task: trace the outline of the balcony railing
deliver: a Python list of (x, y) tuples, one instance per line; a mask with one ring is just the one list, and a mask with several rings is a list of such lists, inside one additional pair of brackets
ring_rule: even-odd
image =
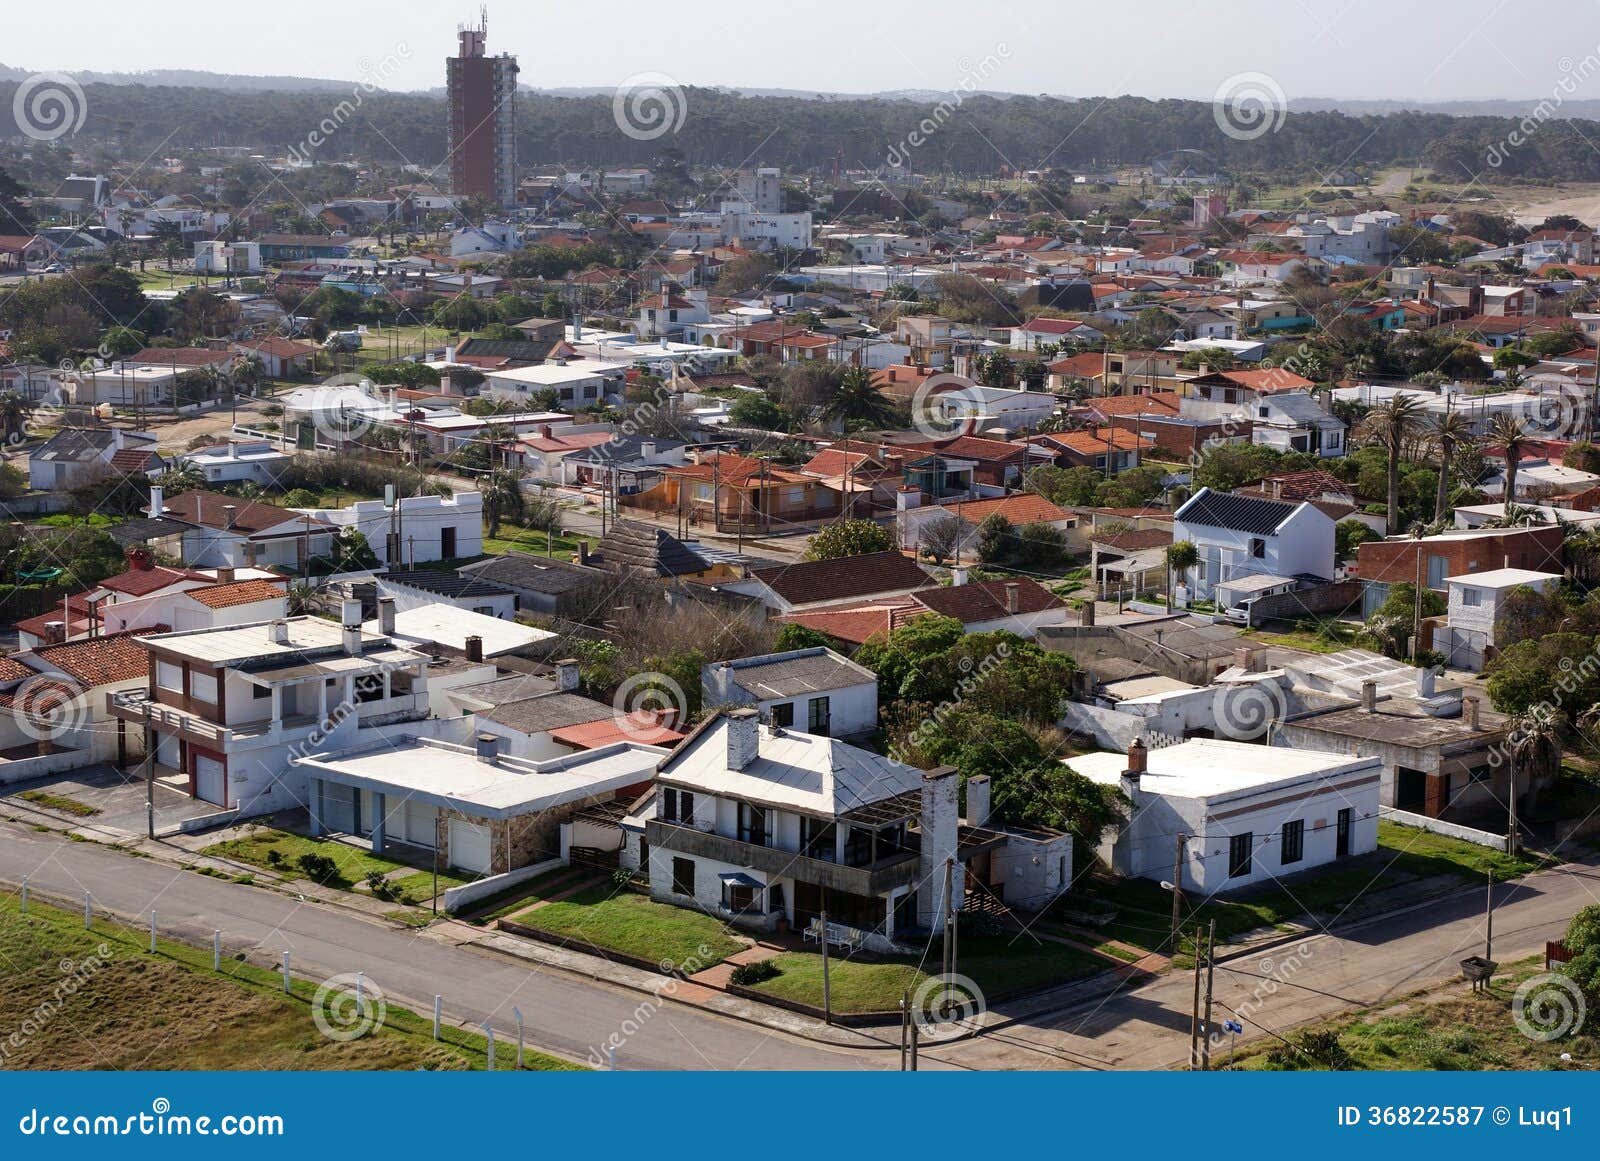
[(850, 866), (808, 857), (798, 852), (779, 850), (659, 820), (647, 820), (646, 839), (653, 848), (700, 856), (772, 875), (790, 878), (828, 888), (862, 896), (877, 896), (915, 881), (920, 856), (916, 851), (902, 850), (864, 866)]

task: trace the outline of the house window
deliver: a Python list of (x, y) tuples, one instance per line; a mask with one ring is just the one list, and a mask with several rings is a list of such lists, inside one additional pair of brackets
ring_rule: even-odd
[(1283, 824), (1281, 832), (1281, 841), (1280, 864), (1287, 865), (1301, 861), (1304, 856), (1304, 820), (1293, 820)]
[(672, 892), (677, 895), (694, 896), (694, 873), (695, 865), (694, 860), (675, 856), (672, 861)]
[(691, 792), (678, 790), (674, 788), (665, 788), (663, 792), (662, 805), (662, 818), (667, 821), (675, 822), (687, 825), (692, 823), (693, 819), (694, 796)]
[(807, 857), (832, 862), (836, 860), (836, 828), (834, 823), (813, 817), (803, 816), (801, 828), (802, 851)]
[(769, 711), (769, 720), (771, 725), (781, 728), (792, 728), (794, 720), (794, 703), (785, 702), (772, 705)]
[(1463, 587), (1462, 592), (1462, 604), (1466, 607), (1478, 607), (1481, 601), (1480, 590), (1470, 587)]
[(761, 807), (746, 803), (740, 803), (738, 808), (739, 822), (739, 840), (758, 846), (767, 846), (770, 840), (767, 811)]
[(270, 699), (272, 695), (272, 691), (271, 687), (260, 685), (252, 685), (252, 698), (255, 700)]
[(1447, 574), (1448, 558), (1442, 555), (1430, 554), (1427, 559), (1427, 586), (1431, 589), (1442, 589), (1444, 585), (1444, 579)]
[(746, 912), (754, 909), (755, 903), (755, 891), (753, 887), (728, 881), (723, 881), (723, 906), (727, 909), (734, 912)]
[(830, 724), (830, 700), (828, 696), (822, 696), (808, 699), (808, 732), (815, 735), (828, 736)]
[(1230, 837), (1228, 878), (1244, 877), (1250, 875), (1252, 868), (1253, 834), (1251, 831)]
[(1251, 558), (1263, 558), (1265, 554), (1265, 542), (1263, 538), (1256, 537), (1252, 537), (1250, 541), (1249, 550)]

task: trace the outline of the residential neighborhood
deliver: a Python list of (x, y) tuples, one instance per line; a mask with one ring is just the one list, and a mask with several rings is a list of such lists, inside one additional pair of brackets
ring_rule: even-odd
[[(1242, 128), (1227, 100), (1115, 98), (1106, 110), (988, 80), (922, 112), (930, 82), (867, 94), (777, 83), (757, 91), (651, 73), (643, 94), (555, 84), (525, 14), (446, 19), (391, 13), (418, 48), (387, 62), (407, 78), (348, 99), (305, 76), (72, 81), (88, 120), (58, 137), (32, 126), (25, 71), (1, 68), (0, 197), (0, 945), (30, 948), (32, 968), (1, 963), (0, 1065), (25, 1069), (650, 1070), (1558, 1071), (1600, 1069), (1600, 455), (1600, 178), (1546, 141), (1475, 185), (1490, 112), (1282, 99)], [(37, 1017), (42, 975), (97, 931), (118, 943), (115, 999), (94, 1010), (90, 1051)], [(1137, 54), (1136, 79), (1175, 54), (1122, 40), (1057, 41), (1059, 56)], [(1548, 1037), (1526, 1033), (1531, 1011), (1576, 1013)], [(347, 999), (360, 1031), (328, 1033), (329, 1011)], [(284, 139), (295, 96), (319, 116)]]

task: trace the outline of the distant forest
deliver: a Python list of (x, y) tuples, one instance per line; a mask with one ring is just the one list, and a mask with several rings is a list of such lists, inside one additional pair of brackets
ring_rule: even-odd
[[(942, 122), (910, 156), (918, 172), (994, 173), (999, 167), (1080, 169), (1091, 164), (1141, 164), (1179, 147), (1206, 151), (1228, 172), (1323, 172), (1356, 166), (1423, 165), (1448, 181), (1501, 175), (1553, 180), (1600, 180), (1599, 122), (1551, 119), (1523, 133), (1524, 144), (1507, 147), (1507, 135), (1520, 126), (1517, 118), (1411, 112), (1354, 116), (1326, 111), (1289, 113), (1278, 130), (1241, 142), (1220, 131), (1209, 102), (1121, 97), (1110, 100), (969, 96), (958, 107), (952, 98), (938, 115), (930, 102), (880, 97), (812, 99), (783, 96), (742, 97), (720, 89), (684, 89), (687, 112), (679, 130), (653, 141), (635, 141), (615, 127), (609, 96), (523, 95), (518, 108), (519, 155), (528, 164), (563, 162), (586, 165), (647, 163), (672, 147), (691, 165), (732, 166), (758, 163), (824, 169), (839, 155), (846, 166), (876, 168), (926, 118)], [(116, 143), (128, 154), (229, 144), (283, 152), (329, 118), (340, 122), (315, 155), (328, 160), (363, 158), (382, 163), (436, 165), (445, 155), (445, 114), (440, 96), (375, 92), (229, 92), (206, 88), (92, 84), (84, 86), (88, 116), (79, 136)], [(0, 82), (0, 138), (11, 135), (13, 82)], [(1492, 150), (1502, 159), (1497, 167), (1485, 162)]]

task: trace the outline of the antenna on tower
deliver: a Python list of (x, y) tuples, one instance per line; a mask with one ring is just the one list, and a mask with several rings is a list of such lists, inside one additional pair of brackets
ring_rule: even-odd
[(486, 36), (487, 30), (487, 5), (483, 3), (480, 7), (480, 29)]

